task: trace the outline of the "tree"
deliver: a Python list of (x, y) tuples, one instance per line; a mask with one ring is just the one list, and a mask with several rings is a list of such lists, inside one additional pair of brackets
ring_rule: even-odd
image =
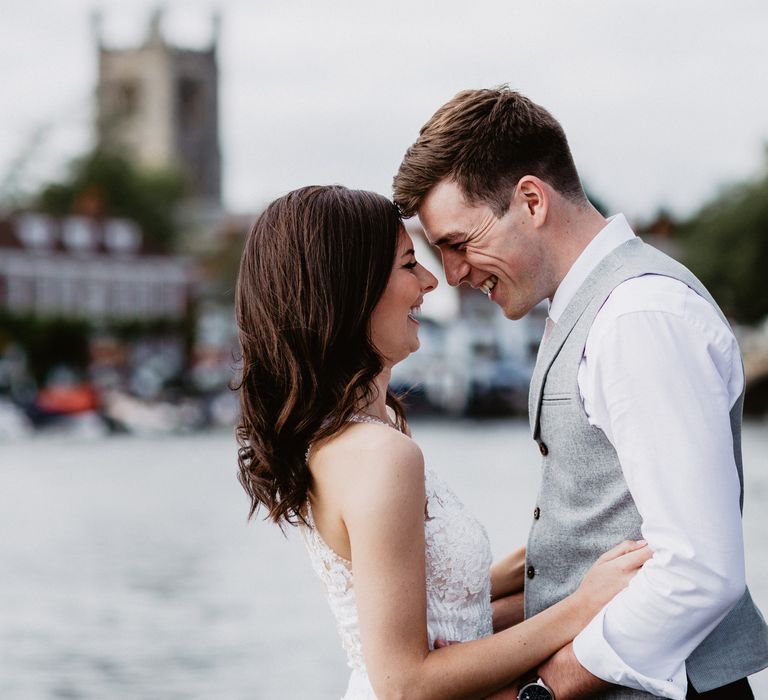
[(727, 187), (679, 228), (684, 261), (708, 288), (728, 316), (742, 323), (756, 323), (768, 315), (768, 205), (768, 166), (758, 178)]
[(139, 167), (120, 154), (97, 149), (73, 163), (69, 177), (63, 181), (46, 185), (35, 200), (35, 207), (43, 212), (56, 216), (75, 214), (124, 217), (134, 220), (141, 228), (148, 246), (158, 252), (168, 252), (174, 248), (176, 230), (175, 211), (185, 193), (185, 183), (181, 174), (168, 170), (147, 170)]
[(30, 372), (38, 385), (43, 385), (52, 369), (63, 365), (82, 373), (86, 371), (89, 361), (89, 344), (90, 322), (84, 319), (42, 318), (29, 315), (13, 315), (0, 310), (0, 356), (10, 343), (15, 343), (24, 349)]

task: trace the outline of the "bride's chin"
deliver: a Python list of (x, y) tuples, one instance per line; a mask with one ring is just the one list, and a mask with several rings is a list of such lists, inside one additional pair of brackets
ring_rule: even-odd
[(393, 367), (399, 364), (409, 357), (413, 351), (409, 350), (408, 352), (399, 357), (395, 361), (385, 360), (384, 363), (384, 369), (391, 371)]

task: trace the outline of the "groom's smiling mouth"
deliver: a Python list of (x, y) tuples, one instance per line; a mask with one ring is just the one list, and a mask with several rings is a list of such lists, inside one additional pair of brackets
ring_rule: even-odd
[(490, 297), (492, 291), (498, 281), (498, 279), (495, 275), (491, 275), (484, 281), (480, 287), (481, 291), (489, 297)]

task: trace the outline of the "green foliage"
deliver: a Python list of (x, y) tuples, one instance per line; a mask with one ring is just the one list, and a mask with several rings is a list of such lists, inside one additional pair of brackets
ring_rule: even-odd
[(0, 327), (2, 331), (0, 338), (0, 348), (9, 342), (16, 342), (24, 348), (29, 368), (38, 385), (42, 385), (50, 371), (59, 365), (65, 365), (78, 371), (83, 371), (87, 368), (89, 360), (89, 336), (90, 324), (87, 320), (53, 318), (49, 319), (28, 315), (15, 315), (0, 311)]
[(30, 371), (38, 385), (42, 386), (51, 370), (59, 366), (65, 366), (84, 375), (90, 363), (90, 341), (96, 332), (105, 333), (126, 344), (141, 338), (169, 336), (179, 336), (183, 338), (187, 353), (191, 350), (195, 334), (195, 316), (191, 312), (181, 319), (129, 319), (96, 321), (88, 319), (76, 319), (18, 314), (0, 311), (0, 355), (11, 342), (24, 347)]
[(234, 291), (239, 272), (239, 267), (246, 236), (246, 231), (233, 229), (224, 233), (219, 246), (202, 260), (208, 278), (209, 292), (217, 301), (229, 304), (234, 304)]
[(73, 164), (69, 177), (65, 181), (46, 185), (35, 202), (37, 208), (44, 212), (57, 216), (80, 213), (94, 215), (124, 217), (134, 220), (141, 228), (149, 247), (159, 252), (168, 252), (174, 248), (176, 230), (175, 211), (185, 193), (184, 178), (177, 172), (166, 170), (148, 170), (140, 168), (120, 154), (100, 150), (96, 150)]
[[(115, 320), (99, 323), (98, 329), (113, 336), (122, 342), (129, 343), (140, 338), (144, 338), (168, 336), (176, 336), (183, 340), (185, 351), (187, 355), (191, 354), (194, 343), (197, 325), (197, 315), (196, 310), (192, 304), (183, 318), (175, 319), (133, 319)], [(93, 329), (95, 330), (97, 326), (94, 324)]]
[(743, 323), (756, 323), (768, 315), (768, 171), (758, 179), (731, 186), (724, 190), (681, 227), (678, 232), (684, 247), (684, 261), (708, 288), (728, 316)]

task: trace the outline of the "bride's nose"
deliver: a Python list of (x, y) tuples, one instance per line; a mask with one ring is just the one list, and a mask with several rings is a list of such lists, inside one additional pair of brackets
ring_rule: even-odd
[(436, 277), (427, 269), (422, 266), (421, 284), (422, 292), (427, 293), (433, 291), (438, 285), (438, 281)]

